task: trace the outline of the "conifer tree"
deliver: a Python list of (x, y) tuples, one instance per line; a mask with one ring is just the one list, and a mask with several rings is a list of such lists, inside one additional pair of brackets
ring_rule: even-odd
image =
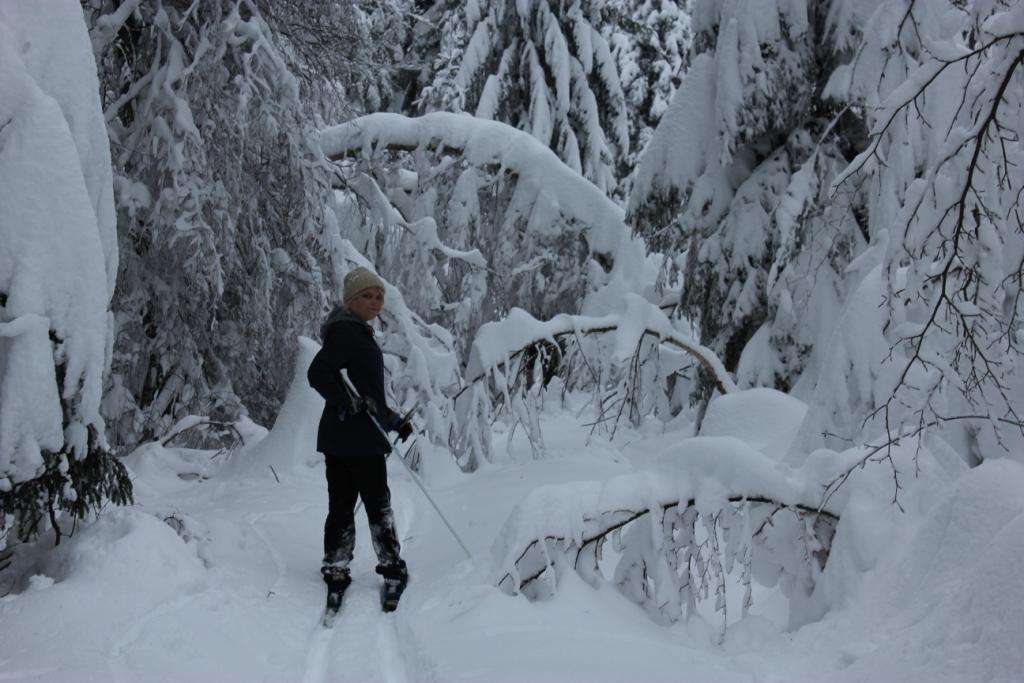
[(629, 125), (615, 59), (602, 30), (602, 3), (597, 0), (521, 2), (498, 0), (465, 3), (442, 0), (424, 11), (422, 25), (415, 28), (409, 55), (426, 62), (407, 87), (405, 107), (411, 114), (432, 111), (467, 112), (481, 118), (496, 120), (524, 130), (555, 151), (564, 162), (610, 194), (616, 186), (619, 163), (629, 154)]
[[(104, 403), (119, 445), (155, 436), (185, 415), (194, 414), (233, 419), (247, 408), (258, 422), (269, 423), (281, 399), (292, 371), (278, 360), (291, 357), (296, 335), (314, 330), (325, 306), (324, 293), (330, 280), (323, 216), (331, 186), (319, 150), (313, 108), (304, 109), (301, 92), (317, 81), (309, 72), (294, 75), (288, 65), (304, 64), (303, 42), (275, 36), (256, 3), (245, 0), (220, 0), (184, 7), (162, 0), (138, 0), (128, 3), (86, 2), (112, 147), (121, 263), (114, 299), (115, 335), (114, 364)], [(275, 6), (274, 25), (287, 26), (288, 12), (303, 9), (295, 2)], [(343, 15), (319, 17), (330, 26), (343, 21)]]
[(658, 123), (668, 107), (684, 73), (687, 53), (691, 43), (690, 20), (685, 0), (609, 0), (603, 9), (602, 31), (612, 50), (622, 85), (630, 132), (629, 152), (621, 157), (618, 175), (623, 180), (614, 193), (617, 198), (628, 198), (637, 164)]
[(662, 284), (681, 276), (682, 290), (678, 312), (698, 324), (702, 343), (715, 350), (742, 384), (791, 388), (805, 366), (809, 349), (824, 340), (832, 328), (835, 307), (843, 295), (842, 274), (847, 263), (862, 249), (866, 234), (859, 220), (859, 197), (832, 201), (829, 184), (864, 143), (858, 119), (822, 93), (824, 84), (835, 68), (850, 56), (843, 27), (827, 2), (750, 2), (720, 3), (703, 0), (694, 3), (691, 64), (668, 112), (662, 119), (642, 159), (628, 207), (628, 216), (635, 230), (668, 256)]
[(0, 210), (0, 393), (0, 549), (52, 529), (58, 542), (80, 520), (99, 511), (107, 503), (123, 504), (131, 500), (132, 486), (124, 466), (112, 455), (101, 410), (103, 382), (110, 366), (110, 302), (119, 265), (109, 151), (87, 31), (76, 3), (49, 3), (44, 9), (25, 3), (4, 3), (0, 8), (0, 187), (4, 187)]

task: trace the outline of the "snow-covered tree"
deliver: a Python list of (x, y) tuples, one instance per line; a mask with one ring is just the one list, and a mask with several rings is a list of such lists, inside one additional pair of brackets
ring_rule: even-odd
[[(1022, 432), (1022, 391), (1019, 342), (1024, 251), (1024, 222), (1021, 217), (1024, 150), (1024, 6), (1014, 2), (910, 2), (891, 0), (854, 22), (861, 40), (854, 60), (834, 75), (828, 89), (864, 112), (871, 131), (871, 143), (836, 181), (836, 197), (857, 193), (866, 197), (866, 228), (872, 246), (857, 265), (859, 284), (847, 303), (834, 343), (820, 349), (820, 376), (805, 433), (804, 448), (815, 445), (822, 430), (847, 438), (872, 438), (883, 432), (885, 443), (910, 435), (923, 436), (937, 427), (975, 461), (1002, 451), (1019, 452)], [(846, 341), (856, 329), (859, 342)]]
[(665, 112), (682, 77), (691, 38), (687, 0), (608, 0), (602, 11), (606, 18), (602, 23), (602, 31), (615, 59), (625, 98), (630, 135), (629, 152), (620, 159), (619, 177), (624, 179), (615, 192), (616, 197), (628, 198), (640, 156)]
[(324, 2), (320, 0), (254, 0), (256, 6), (272, 32), (274, 44), (280, 51), (290, 71), (298, 79), (302, 101), (325, 120), (335, 121), (386, 108), (396, 86), (396, 72), (403, 59), (402, 48), (406, 26), (395, 19), (411, 12), (410, 0), (348, 0), (344, 2)]
[(359, 222), (360, 229), (342, 226), (342, 232), (404, 293), (411, 308), (427, 320), (442, 324), (454, 334), (463, 359), (479, 324), (500, 318), (516, 306), (539, 318), (578, 311), (587, 292), (601, 282), (599, 261), (610, 268), (627, 234), (621, 210), (596, 187), (560, 161), (554, 153), (532, 137), (503, 123), (440, 112), (414, 118), (385, 113), (366, 116), (325, 131), (323, 148), (326, 155), (341, 162), (345, 196), (365, 208), (360, 218), (348, 219), (348, 224)]
[(668, 255), (661, 285), (682, 277), (679, 312), (699, 326), (701, 342), (715, 350), (743, 385), (793, 386), (805, 366), (809, 350), (832, 330), (835, 309), (843, 294), (842, 275), (847, 264), (863, 247), (866, 232), (858, 221), (859, 196), (831, 198), (830, 183), (863, 144), (857, 118), (824, 96), (822, 87), (835, 68), (849, 57), (847, 27), (830, 2), (715, 2), (699, 0), (693, 4), (693, 62), (643, 156), (628, 208), (629, 221), (652, 247)]
[(0, 208), (0, 392), (0, 548), (7, 544), (12, 522), (17, 536), (25, 540), (43, 530), (49, 521), (60, 541), (62, 510), (80, 519), (110, 500), (122, 504), (131, 498), (131, 484), (122, 465), (110, 456), (101, 409), (104, 376), (109, 369), (111, 337), (109, 308), (118, 264), (118, 254), (109, 149), (98, 94), (98, 84), (86, 30), (78, 4), (68, 1), (37, 6), (24, 3), (0, 3), (0, 187), (4, 188)]
[[(331, 189), (318, 147), (314, 122), (304, 111), (297, 81), (256, 4), (247, 0), (221, 0), (184, 7), (161, 0), (141, 0), (119, 3), (97, 1), (86, 3), (113, 153), (121, 264), (114, 301), (116, 335), (113, 373), (103, 405), (120, 439), (128, 443), (157, 434), (182, 416), (192, 413), (232, 418), (245, 406), (259, 422), (270, 422), (292, 373), (287, 366), (297, 334), (314, 330), (324, 308), (326, 250), (322, 216)], [(293, 37), (290, 58), (297, 61)]]
[(408, 87), (406, 110), (418, 113), (434, 111), (467, 112), (479, 117), (499, 121), (528, 132), (556, 152), (566, 164), (586, 177), (607, 193), (616, 188), (618, 165), (629, 152), (629, 123), (615, 59), (602, 31), (602, 2), (595, 0), (520, 2), (509, 0), (484, 0), (466, 3), (441, 0), (426, 10), (414, 29), (410, 56), (427, 61)]

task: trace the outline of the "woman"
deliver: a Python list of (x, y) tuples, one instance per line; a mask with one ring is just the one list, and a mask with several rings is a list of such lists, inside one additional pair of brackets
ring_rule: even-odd
[[(343, 304), (332, 311), (321, 328), (322, 348), (311, 363), (307, 375), (309, 383), (325, 399), (325, 407), (319, 423), (317, 449), (325, 455), (329, 508), (324, 530), (324, 557), (321, 572), (329, 590), (329, 609), (332, 594), (339, 604), (341, 595), (350, 582), (349, 565), (352, 559), (355, 539), (355, 509), (357, 497), (363, 498), (378, 561), (377, 572), (384, 577), (386, 589), (396, 601), (408, 578), (405, 562), (401, 559), (387, 481), (385, 457), (391, 450), (391, 444), (374, 423), (373, 417), (382, 428), (397, 431), (404, 442), (412, 432), (411, 424), (389, 409), (385, 402), (383, 357), (370, 323), (381, 311), (384, 301), (384, 282), (372, 271), (359, 267), (344, 278)], [(352, 396), (341, 376), (342, 369), (346, 371), (359, 396)]]

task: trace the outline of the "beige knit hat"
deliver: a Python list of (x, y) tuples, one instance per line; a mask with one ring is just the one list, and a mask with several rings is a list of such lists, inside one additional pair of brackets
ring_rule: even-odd
[(373, 272), (363, 267), (357, 267), (345, 276), (343, 282), (343, 303), (346, 305), (360, 293), (365, 290), (371, 288), (375, 288), (385, 289), (385, 284), (383, 280)]

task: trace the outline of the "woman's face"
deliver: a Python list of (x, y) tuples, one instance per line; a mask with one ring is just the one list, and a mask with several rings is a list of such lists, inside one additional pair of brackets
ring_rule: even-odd
[(380, 312), (384, 303), (384, 290), (374, 287), (363, 290), (353, 298), (349, 304), (349, 308), (351, 312), (364, 321), (368, 322), (374, 319)]

